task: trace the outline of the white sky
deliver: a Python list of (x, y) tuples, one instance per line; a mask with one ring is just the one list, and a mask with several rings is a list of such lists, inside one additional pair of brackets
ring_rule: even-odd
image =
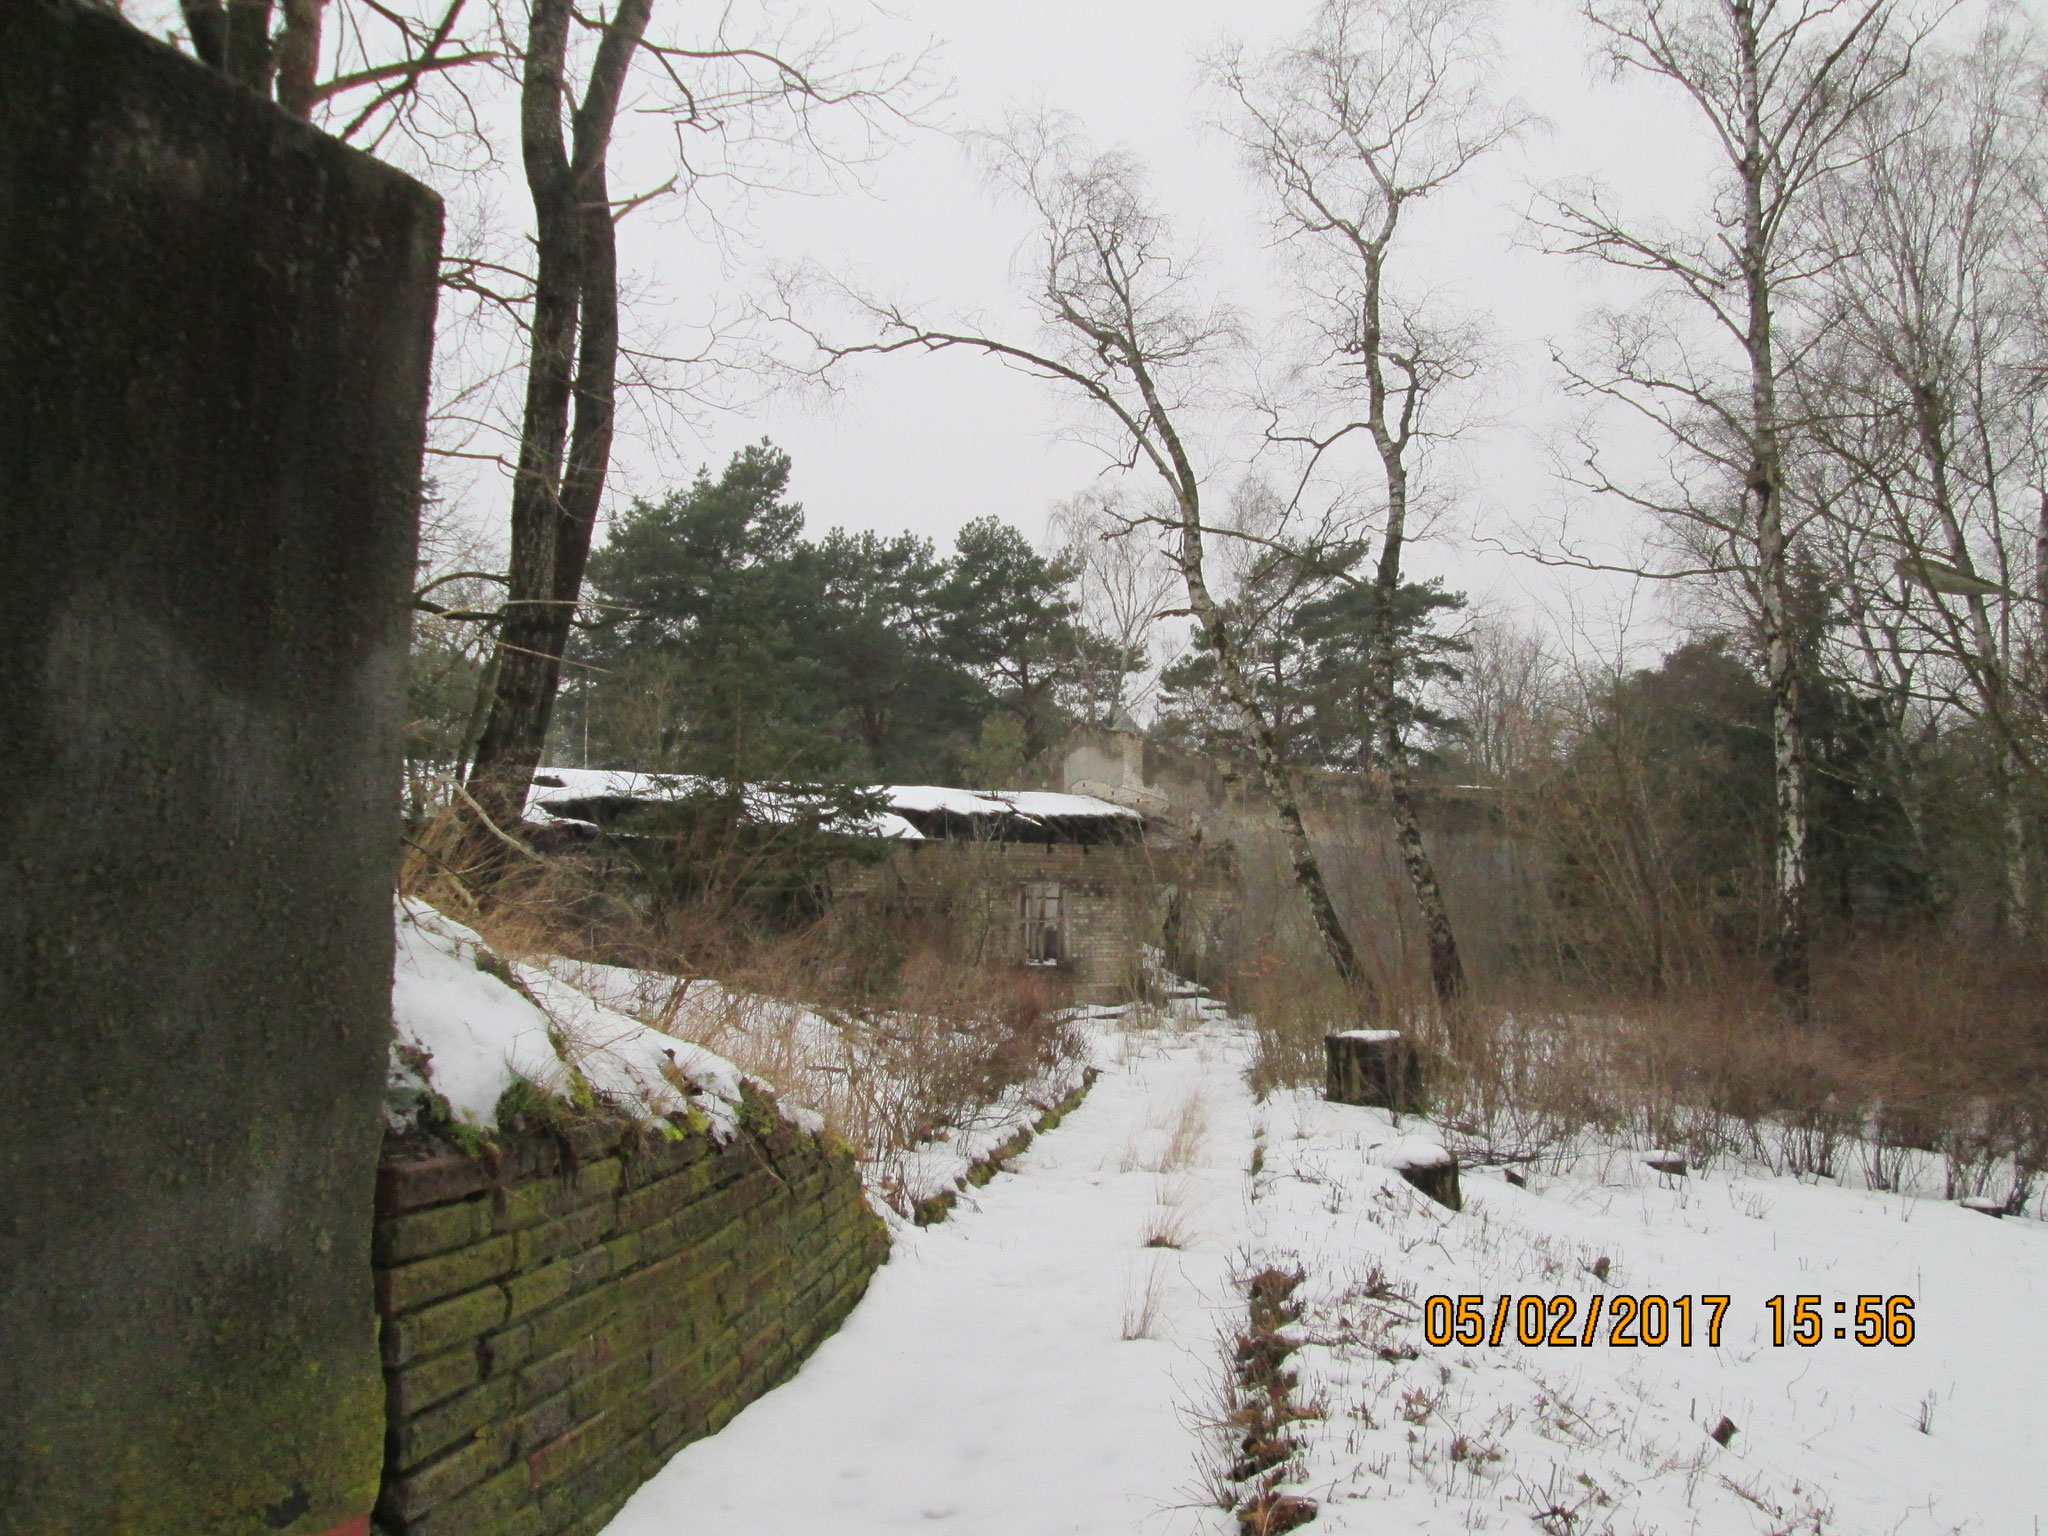
[[(1676, 99), (1642, 84), (1612, 84), (1589, 64), (1586, 29), (1563, 0), (1513, 0), (1499, 11), (1504, 94), (1523, 99), (1547, 124), (1482, 166), (1423, 216), (1415, 230), (1418, 269), (1444, 297), (1491, 315), (1500, 359), (1489, 407), (1496, 424), (1469, 443), (1458, 512), (1415, 558), (1421, 574), (1440, 574), (1487, 606), (1591, 626), (1598, 644), (1622, 611), (1648, 626), (1655, 600), (1630, 607), (1625, 583), (1574, 579), (1476, 548), (1464, 530), (1502, 531), (1559, 513), (1562, 501), (1540, 446), (1563, 408), (1544, 343), (1568, 340), (1601, 278), (1581, 265), (1535, 252), (1519, 240), (1533, 189), (1568, 176), (1598, 175), (1634, 206), (1686, 211), (1710, 163)], [(1258, 49), (1299, 28), (1312, 8), (1298, 1), (1259, 10), (1218, 0), (1039, 0), (1034, 5), (955, 0), (907, 6), (903, 36), (936, 36), (935, 68), (955, 86), (944, 115), (955, 123), (991, 122), (1013, 103), (1062, 107), (1083, 120), (1097, 144), (1129, 147), (1152, 168), (1158, 203), (1206, 251), (1218, 288), (1257, 314), (1284, 304), (1259, 208), (1227, 145), (1205, 130), (1194, 54), (1231, 35)], [(627, 445), (619, 462), (619, 489), (657, 488), (765, 433), (790, 452), (811, 528), (913, 529), (945, 544), (963, 521), (990, 512), (1040, 537), (1050, 506), (1096, 481), (1101, 456), (1061, 434), (1070, 417), (1051, 386), (1010, 373), (988, 359), (956, 355), (877, 360), (826, 410), (789, 398), (715, 421), (678, 456)], [(954, 140), (932, 132), (899, 149), (870, 175), (868, 190), (756, 206), (756, 249), (736, 261), (814, 257), (923, 304), (934, 319), (967, 310), (1013, 314), (1009, 261), (1026, 227), (1019, 211), (990, 202)], [(627, 263), (674, 290), (746, 283), (732, 262), (723, 270), (685, 231), (650, 220), (627, 233)], [(1575, 523), (1626, 537), (1612, 513), (1580, 508)]]
[[(1610, 647), (1622, 616), (1635, 642), (1654, 641), (1662, 603), (1617, 579), (1565, 574), (1484, 550), (1471, 533), (1506, 535), (1569, 511), (1576, 536), (1604, 536), (1615, 553), (1630, 543), (1629, 525), (1613, 511), (1572, 505), (1551, 474), (1542, 446), (1565, 410), (1545, 344), (1570, 342), (1582, 312), (1602, 294), (1600, 273), (1527, 248), (1520, 223), (1536, 189), (1567, 177), (1595, 176), (1611, 184), (1624, 207), (1686, 215), (1699, 201), (1712, 160), (1674, 92), (1638, 82), (1615, 84), (1589, 63), (1589, 33), (1567, 0), (1502, 0), (1502, 95), (1519, 98), (1546, 123), (1423, 209), (1414, 229), (1415, 269), (1443, 298), (1487, 315), (1500, 360), (1488, 405), (1494, 426), (1465, 443), (1453, 514), (1412, 559), (1418, 575), (1442, 575), (1485, 608), (1518, 614), (1583, 646)], [(1219, 291), (1257, 316), (1284, 304), (1258, 208), (1227, 145), (1205, 130), (1194, 54), (1233, 35), (1258, 51), (1302, 27), (1312, 7), (1300, 0), (1255, 8), (1222, 0), (907, 0), (879, 22), (856, 0), (833, 0), (843, 14), (865, 17), (877, 54), (935, 44), (931, 70), (952, 89), (937, 118), (953, 128), (996, 121), (1010, 105), (1055, 106), (1079, 116), (1098, 145), (1128, 147), (1152, 168), (1158, 205), (1205, 250)], [(975, 357), (895, 358), (870, 365), (828, 409), (788, 398), (619, 437), (610, 500), (659, 492), (765, 434), (791, 453), (810, 528), (915, 529), (945, 546), (966, 519), (991, 513), (1041, 538), (1051, 506), (1096, 482), (1101, 458), (1060, 433), (1070, 419), (1052, 388)], [(1008, 263), (1026, 227), (1018, 211), (990, 203), (953, 138), (936, 130), (916, 134), (855, 185), (826, 196), (763, 198), (752, 204), (741, 243), (721, 249), (659, 209), (633, 215), (622, 228), (622, 253), (638, 325), (664, 327), (679, 351), (708, 306), (734, 307), (768, 263), (810, 258), (863, 276), (884, 293), (922, 301), (933, 319), (980, 310), (999, 328), (1015, 312)], [(495, 75), (473, 73), (505, 165), (450, 188), (451, 227), (483, 201), (514, 241), (531, 216), (517, 167), (514, 86)], [(666, 176), (660, 120), (629, 110), (613, 158), (615, 196)], [(443, 462), (443, 483), (490, 542), (501, 542), (509, 489), (491, 470), (463, 472)], [(130, 0), (130, 16), (160, 32), (177, 28), (172, 0)], [(652, 34), (682, 38), (697, 14), (658, 0)], [(825, 4), (750, 0), (785, 17), (825, 13)], [(1242, 466), (1220, 469), (1209, 503), (1221, 508)], [(501, 416), (518, 404), (514, 388), (499, 391)]]

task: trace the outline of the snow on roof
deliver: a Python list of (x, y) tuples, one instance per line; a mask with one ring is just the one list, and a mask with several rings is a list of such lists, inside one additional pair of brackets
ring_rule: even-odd
[(910, 786), (886, 786), (882, 792), (894, 809), (916, 813), (948, 813), (963, 816), (1006, 815), (1010, 807), (995, 798), (972, 791), (947, 787), (914, 785)]
[(936, 786), (882, 786), (881, 793), (896, 810), (927, 814), (944, 812), (962, 816), (1022, 816), (1034, 820), (1070, 818), (1109, 818), (1143, 820), (1137, 811), (1092, 796), (1034, 791), (972, 791)]
[(1020, 813), (1037, 818), (1097, 817), (1142, 820), (1140, 813), (1134, 809), (1088, 795), (1031, 791), (1000, 792), (1000, 796)]
[(630, 798), (660, 801), (674, 799), (704, 789), (705, 781), (697, 776), (652, 774), (622, 770), (546, 767), (535, 772), (529, 795), (529, 804), (550, 799)]
[[(626, 770), (601, 770), (546, 767), (535, 772), (523, 817), (532, 824), (547, 825), (586, 819), (566, 813), (572, 808), (592, 801), (609, 800), (629, 803), (664, 804), (701, 794), (714, 787), (712, 781), (698, 775), (652, 774)], [(770, 823), (793, 820), (804, 805), (801, 797), (779, 788), (749, 785), (744, 793), (749, 813)], [(838, 829), (849, 834), (910, 841), (923, 840), (923, 834), (908, 821), (888, 810), (869, 817), (850, 819)]]
[[(1090, 795), (1029, 791), (977, 791), (930, 785), (888, 785), (875, 788), (892, 809), (850, 823), (841, 829), (853, 834), (909, 841), (923, 841), (926, 835), (907, 816), (939, 815), (1041, 823), (1068, 820), (1142, 822), (1139, 811)], [(629, 771), (546, 767), (536, 772), (526, 805), (526, 820), (541, 825), (584, 818), (573, 813), (593, 800), (663, 804), (706, 792), (712, 782), (699, 776), (658, 774)], [(781, 787), (747, 786), (748, 811), (769, 822), (793, 819), (803, 804), (801, 795)]]

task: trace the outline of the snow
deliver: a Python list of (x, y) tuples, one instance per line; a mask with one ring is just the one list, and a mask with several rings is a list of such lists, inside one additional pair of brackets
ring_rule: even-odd
[(498, 1102), (514, 1081), (526, 1080), (553, 1094), (569, 1093), (579, 1078), (590, 1091), (644, 1122), (695, 1109), (722, 1140), (734, 1129), (742, 1079), (736, 1068), (710, 1051), (650, 1028), (578, 984), (579, 970), (572, 961), (510, 965), (517, 989), (477, 965), (485, 947), (479, 935), (423, 902), (401, 897), (396, 906), (396, 951), (392, 997), (394, 1036), (392, 1085), (402, 1099), (428, 1089), (444, 1098), (455, 1121), (484, 1130), (495, 1129)]
[[(793, 1379), (672, 1460), (607, 1528), (611, 1536), (682, 1536), (702, 1528), (772, 1531), (1227, 1535), (1236, 1523), (1203, 1502), (1199, 1467), (1219, 1452), (1220, 1331), (1243, 1325), (1245, 1265), (1298, 1263), (1305, 1269), (1294, 1397), (1324, 1415), (1296, 1422), (1301, 1474), (1288, 1485), (1321, 1505), (1312, 1532), (1394, 1533), (1897, 1533), (2031, 1531), (2047, 1503), (2048, 1227), (2033, 1219), (1986, 1220), (1959, 1204), (1782, 1177), (1734, 1163), (1662, 1178), (1623, 1140), (1520, 1169), (1526, 1189), (1483, 1167), (1461, 1170), (1465, 1211), (1451, 1214), (1406, 1184), (1394, 1164), (1444, 1151), (1430, 1122), (1288, 1092), (1256, 1104), (1244, 1083), (1251, 1036), (1200, 998), (1167, 1014), (1091, 1010), (1087, 1025), (1103, 1073), (1085, 1103), (935, 1228), (904, 1230), (859, 1308)], [(1428, 1295), (1572, 1295), (1730, 1295), (1720, 1347), (1521, 1346), (1429, 1346), (1419, 1318)], [(1819, 1294), (1830, 1331), (1864, 1294), (1914, 1298), (1911, 1345), (1772, 1347), (1767, 1297)], [(1149, 1291), (1149, 1337), (1124, 1338)], [(1724, 1414), (1737, 1430), (1725, 1447), (1709, 1434)]]
[[(706, 1529), (861, 1536), (928, 1530), (1005, 1536), (1205, 1530), (1198, 1515), (1163, 1507), (1193, 1498), (1189, 1435), (1180, 1414), (1185, 1390), (1198, 1384), (1225, 1308), (1239, 1166), (1227, 1165), (1250, 1117), (1240, 1038), (1226, 1033), (1160, 1050), (1110, 1033), (1104, 1048), (1119, 1059), (1077, 1110), (985, 1189), (969, 1189), (947, 1223), (898, 1231), (894, 1252), (849, 1320), (787, 1384), (749, 1406), (719, 1434), (685, 1448), (606, 1526), (607, 1536), (681, 1536)], [(1174, 1113), (1191, 1100), (1230, 1125), (1183, 1168), (1155, 1174)], [(1140, 1236), (1163, 1194), (1184, 1184), (1186, 1221), (1199, 1232), (1185, 1253), (1141, 1248)], [(1157, 1275), (1159, 1338), (1123, 1339), (1125, 1317)], [(1217, 1101), (1205, 1052), (1223, 1065)]]
[[(601, 799), (662, 804), (701, 794), (713, 786), (711, 781), (698, 776), (650, 774), (632, 771), (545, 767), (537, 771), (529, 790), (523, 819), (539, 826), (580, 820), (559, 814), (556, 808)], [(902, 817), (886, 810), (851, 821), (841, 828), (849, 834), (910, 841), (923, 841), (923, 834)], [(801, 798), (776, 789), (748, 785), (746, 795), (748, 812), (770, 822), (792, 819)]]
[(550, 800), (577, 800), (601, 798), (639, 799), (658, 802), (680, 798), (703, 791), (707, 782), (695, 776), (650, 774), (633, 771), (547, 767), (536, 772), (529, 795), (529, 807)]
[[(1142, 820), (1137, 811), (1087, 795), (1029, 791), (972, 791), (936, 786), (877, 786), (873, 788), (893, 807), (844, 828), (851, 833), (908, 841), (924, 840), (924, 835), (898, 811), (928, 814), (946, 812), (964, 817), (1007, 817), (1020, 815), (1029, 820), (1068, 818)], [(545, 767), (537, 772), (528, 796), (524, 819), (541, 826), (574, 819), (560, 814), (557, 808), (598, 799), (663, 803), (705, 792), (710, 782), (692, 775), (661, 775), (628, 771)], [(789, 818), (798, 799), (785, 790), (750, 785), (746, 791), (749, 812), (771, 822)]]
[(1087, 795), (1029, 791), (997, 791), (979, 792), (936, 786), (883, 786), (881, 792), (896, 810), (927, 814), (948, 813), (965, 817), (1021, 815), (1029, 819), (1070, 818), (1142, 820), (1137, 811)]
[[(521, 982), (579, 1039), (618, 1044), (613, 1053), (646, 1062), (648, 1049), (676, 1052), (675, 1065), (724, 1102), (737, 1102), (742, 1077), (773, 1093), (783, 1117), (812, 1135), (827, 1129), (820, 1106), (844, 1113), (846, 1133), (854, 1137), (862, 1100), (899, 1109), (916, 1105), (918, 1088), (894, 1075), (900, 1053), (878, 1048), (874, 1036), (897, 1034), (904, 1020), (889, 1014), (852, 1028), (825, 1013), (775, 997), (743, 992), (716, 981), (545, 956), (541, 967), (518, 966)], [(921, 1201), (957, 1188), (974, 1164), (1028, 1126), (1079, 1084), (1086, 1062), (1073, 1060), (1039, 1065), (963, 1122), (908, 1150), (883, 1150), (863, 1160), (863, 1172), (881, 1214), (898, 1223)], [(780, 1089), (734, 1068), (722, 1051), (773, 1076)], [(609, 1059), (600, 1059), (599, 1072), (616, 1071)], [(721, 1124), (722, 1109), (706, 1109)]]
[(1367, 1144), (1371, 1160), (1380, 1166), (1395, 1170), (1410, 1169), (1419, 1170), (1447, 1166), (1456, 1160), (1442, 1144), (1419, 1136), (1410, 1135), (1400, 1137), (1378, 1144)]
[[(397, 925), (392, 1004), (397, 1043), (428, 1053), (427, 1083), (445, 1098), (456, 1121), (484, 1128), (494, 1127), (499, 1097), (519, 1077), (558, 1089), (568, 1076), (548, 1033), (549, 1019), (502, 980), (476, 968), (474, 953), (480, 942), (476, 936), (418, 901), (401, 900)], [(393, 1070), (409, 1084), (418, 1076), (401, 1063)]]
[(1109, 817), (1128, 820), (1142, 820), (1140, 813), (1135, 809), (1083, 794), (1028, 791), (1000, 792), (1000, 797), (1019, 813), (1037, 819), (1064, 818), (1098, 818)]
[(1401, 1039), (1401, 1032), (1396, 1030), (1350, 1030), (1337, 1032), (1334, 1038), (1376, 1043)]
[[(1369, 1145), (1384, 1114), (1332, 1106), (1302, 1092), (1269, 1107), (1274, 1131), (1255, 1204), (1310, 1270), (1309, 1344), (1290, 1363), (1334, 1411), (1312, 1428), (1303, 1489), (1324, 1503), (1316, 1528), (1332, 1532), (1529, 1530), (1532, 1506), (1577, 1509), (1578, 1531), (1841, 1531), (1926, 1536), (1958, 1529), (2027, 1531), (2048, 1500), (2047, 1437), (2030, 1407), (2048, 1388), (2048, 1232), (2039, 1223), (1983, 1222), (1957, 1205), (1718, 1167), (1682, 1181), (1660, 1179), (1634, 1150), (1613, 1146), (1527, 1176), (1526, 1190), (1482, 1170), (1464, 1170), (1462, 1215), (1431, 1206), (1375, 1168)], [(1414, 1316), (1426, 1295), (1503, 1295), (1730, 1295), (1721, 1348), (1428, 1347)], [(1834, 1339), (1860, 1295), (1913, 1296), (1916, 1339), (1904, 1348)], [(1827, 1335), (1817, 1347), (1772, 1347), (1767, 1297), (1820, 1295)], [(1397, 1294), (1374, 1302), (1361, 1283), (1376, 1264)], [(1707, 1437), (1724, 1413), (1738, 1428), (1725, 1449)], [(1417, 1359), (1387, 1361), (1378, 1351), (1407, 1345)], [(1932, 1393), (1933, 1434), (1918, 1428)]]
[(931, 814), (945, 812), (962, 816), (1007, 815), (1010, 809), (1006, 803), (993, 797), (970, 791), (939, 786), (920, 786), (889, 786), (883, 791), (889, 804), (897, 810)]

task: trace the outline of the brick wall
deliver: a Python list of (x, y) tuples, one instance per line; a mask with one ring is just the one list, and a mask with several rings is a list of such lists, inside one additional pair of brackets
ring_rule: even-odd
[(744, 1405), (785, 1379), (856, 1303), (887, 1250), (886, 1230), (866, 1204), (853, 1158), (784, 1123), (765, 1099), (749, 1099), (742, 1131), (724, 1146), (698, 1132), (673, 1142), (634, 1136), (617, 1124), (582, 1126), (567, 1138), (537, 1133), (508, 1137), (495, 1167), (461, 1155), (386, 1161), (379, 1174), (375, 1262), (389, 1414), (379, 1523), (391, 1536), (549, 1536), (596, 1532), (681, 1445), (717, 1430)]
[(977, 926), (987, 959), (1023, 961), (1020, 897), (1026, 886), (1038, 882), (1058, 883), (1062, 890), (1065, 957), (1061, 970), (1073, 979), (1076, 1001), (1110, 1003), (1124, 999), (1136, 972), (1140, 943), (1156, 942), (1158, 890), (1163, 871), (1178, 868), (1178, 855), (1137, 845), (1040, 844), (935, 839), (898, 845), (881, 863), (843, 865), (834, 870), (833, 889), (838, 897), (865, 895), (948, 906), (959, 920)]

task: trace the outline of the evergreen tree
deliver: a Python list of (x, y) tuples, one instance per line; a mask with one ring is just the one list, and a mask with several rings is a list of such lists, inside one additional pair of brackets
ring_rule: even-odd
[(589, 585), (597, 618), (576, 659), (588, 668), (563, 701), (557, 755), (623, 767), (704, 774), (722, 780), (960, 782), (994, 772), (1010, 783), (1069, 729), (1088, 684), (1112, 666), (1141, 667), (1079, 620), (1073, 561), (1039, 555), (1017, 530), (988, 517), (968, 523), (948, 560), (926, 538), (831, 531), (815, 543), (804, 538), (802, 508), (788, 498), (790, 458), (766, 441), (741, 450), (716, 480), (707, 471), (657, 503), (637, 502), (591, 559)]

